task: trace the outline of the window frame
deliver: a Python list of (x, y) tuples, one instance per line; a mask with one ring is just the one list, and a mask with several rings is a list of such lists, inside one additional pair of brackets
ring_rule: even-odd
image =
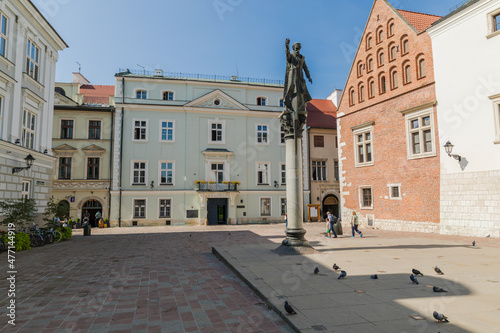
[[(257, 163), (256, 161), (256, 185), (261, 186), (267, 186), (271, 185), (271, 163), (269, 162), (258, 161)], [(259, 168), (259, 165), (266, 165), (267, 167), (266, 171), (267, 177), (267, 183), (263, 182), (259, 183), (259, 172), (263, 171)], [(263, 177), (262, 177), (263, 179), (265, 178)]]
[(383, 42), (384, 38), (383, 39), (384, 34), (384, 30), (382, 26), (379, 26), (376, 31), (376, 43), (379, 44)]
[(385, 49), (381, 48), (377, 51), (377, 63), (378, 67), (381, 67), (385, 65), (385, 61), (384, 50)]
[(367, 34), (365, 43), (366, 49), (367, 50), (368, 50), (372, 49), (373, 45), (373, 38), (370, 32), (369, 34)]
[[(269, 124), (265, 123), (256, 123), (255, 126), (256, 139), (255, 144), (258, 145), (270, 145), (270, 128)], [(259, 131), (259, 127), (263, 127), (261, 131)], [(260, 133), (262, 133), (262, 137), (258, 137)], [(258, 141), (260, 140), (264, 140), (265, 138), (265, 141)]]
[[(87, 126), (88, 135), (87, 136), (89, 140), (101, 140), (102, 138), (102, 123), (103, 123), (102, 119), (88, 119)], [(91, 128), (96, 129), (97, 127), (98, 131), (98, 137), (95, 137), (95, 131), (94, 133), (94, 137), (91, 137)], [(98, 127), (94, 126), (91, 126), (92, 121), (93, 122), (98, 122), (99, 124), (99, 126)]]
[(372, 55), (369, 55), (366, 60), (366, 69), (367, 73), (369, 73), (373, 71), (373, 59)]
[[(168, 90), (164, 90), (166, 91), (162, 91), (161, 96), (163, 101), (171, 101), (175, 100), (175, 92)], [(165, 99), (165, 94), (171, 94), (171, 99), (169, 98)]]
[(280, 210), (281, 216), (285, 216), (287, 212), (287, 198), (285, 197), (280, 197)]
[(391, 69), (390, 74), (390, 84), (391, 90), (397, 89), (399, 86), (398, 74), (397, 69), (396, 67), (395, 67)]
[[(23, 179), (21, 185), (22, 185), (21, 192), (21, 198), (24, 199), (29, 199), (32, 197), (31, 190), (32, 188), (31, 181), (26, 179)], [(27, 186), (27, 190), (26, 188)]]
[(280, 140), (279, 145), (286, 145), (285, 133), (285, 129), (283, 125), (280, 125)]
[[(355, 167), (362, 167), (371, 166), (375, 164), (374, 140), (373, 134), (374, 130), (373, 128), (373, 124), (370, 123), (370, 125), (364, 126), (353, 130), (353, 145), (355, 160)], [(366, 147), (369, 144), (371, 147), (371, 161), (366, 161), (360, 162), (359, 150), (358, 147), (363, 145), (363, 150), (364, 156), (368, 156), (368, 151)], [(370, 133), (370, 140), (363, 140), (361, 144), (358, 141), (358, 135), (363, 135), (364, 139), (366, 133)]]
[(340, 173), (339, 162), (338, 160), (334, 160), (334, 177), (335, 181), (339, 181), (340, 179)]
[(324, 148), (324, 135), (313, 135), (313, 146), (316, 148)]
[(256, 105), (261, 106), (268, 106), (267, 102), (268, 100), (269, 99), (265, 96), (257, 96), (256, 99)]
[[(100, 173), (101, 163), (101, 157), (97, 156), (90, 156), (86, 158), (86, 167), (87, 165), (86, 172), (86, 179), (91, 180), (98, 180), (100, 179), (101, 171)], [(97, 178), (89, 178), (90, 162), (91, 159), (95, 159), (98, 160), (97, 169)], [(93, 167), (95, 171), (95, 164), (93, 164)], [(95, 172), (94, 173), (95, 175)]]
[(286, 186), (286, 164), (285, 162), (281, 162), (280, 165), (280, 185)]
[[(219, 120), (215, 119), (217, 120), (209, 120), (208, 123), (208, 143), (211, 144), (225, 144), (226, 121), (224, 120)], [(221, 130), (220, 128), (221, 134), (221, 140), (213, 141), (212, 140), (212, 125), (215, 124), (221, 124)]]
[[(58, 158), (58, 180), (71, 180), (72, 178), (72, 165), (73, 167), (72, 160), (72, 156), (61, 156), (59, 157)], [(63, 169), (64, 167), (64, 177), (61, 177)], [(63, 164), (61, 159), (65, 159), (65, 163)], [(67, 162), (69, 159), (69, 165)]]
[[(264, 217), (271, 217), (272, 215), (272, 198), (270, 197), (259, 197), (259, 216)], [(263, 200), (269, 200), (268, 206), (269, 210), (269, 214), (265, 214), (264, 215), (262, 207), (263, 209), (262, 203), (263, 205)]]
[[(7, 59), (9, 39), (9, 17), (4, 13), (0, 11), (0, 55)], [(4, 26), (5, 27), (5, 31), (3, 31)]]
[(492, 102), (493, 109), (494, 115), (493, 113), (494, 125), (494, 133), (495, 135), (493, 144), (500, 144), (500, 94), (496, 94), (498, 95), (491, 96), (489, 97)]
[[(426, 60), (424, 56), (423, 55), (419, 55), (416, 59), (417, 81), (426, 77)], [(423, 68), (423, 72), (422, 69), (422, 62), (424, 67)]]
[(487, 30), (488, 34), (486, 35), (487, 39), (500, 35), (500, 24), (496, 22), (496, 18), (498, 17), (500, 21), (500, 9), (495, 9), (495, 10), (487, 14)]
[(281, 107), (284, 107), (284, 100), (285, 99), (281, 98), (280, 97), (278, 105)]
[[(158, 198), (158, 218), (172, 218), (172, 209), (173, 205), (172, 202), (173, 202), (172, 198)], [(168, 215), (162, 216), (162, 202), (163, 200), (168, 201), (168, 205), (169, 209)]]
[[(158, 162), (158, 182), (159, 186), (175, 186), (175, 161), (173, 160), (161, 160), (159, 161)], [(171, 177), (172, 181), (171, 183), (162, 181), (162, 174), (165, 170), (166, 176), (166, 180), (168, 180), (168, 171), (171, 171)], [(172, 163), (172, 165), (171, 169), (168, 168), (168, 164)], [(166, 168), (164, 169), (163, 170), (162, 164), (166, 164)]]
[[(311, 181), (326, 182), (328, 181), (328, 169), (327, 160), (325, 159), (316, 159), (311, 161)], [(316, 174), (316, 179), (314, 179), (315, 177)], [(319, 165), (317, 164), (320, 163)]]
[[(434, 110), (434, 106), (406, 113), (405, 116), (406, 136), (407, 148), (407, 157), (410, 161), (410, 159), (416, 159), (432, 157), (437, 156), (436, 142), (435, 133)], [(431, 117), (430, 118), (430, 124), (428, 127), (430, 129), (432, 151), (428, 152), (422, 152), (422, 148), (420, 153), (413, 153), (413, 145), (412, 134), (418, 131), (420, 143), (422, 147), (425, 145), (425, 141), (424, 137), (421, 132), (425, 131), (427, 128), (426, 126), (422, 128), (420, 125), (420, 120), (427, 116)], [(416, 119), (419, 119), (419, 126), (418, 130), (411, 128), (411, 122)]]
[[(175, 142), (175, 120), (164, 119), (160, 119), (159, 122), (159, 142), (168, 142), (172, 143)], [(172, 138), (170, 141), (168, 138), (168, 132), (169, 128), (168, 127), (168, 123), (172, 123)], [(163, 139), (163, 130), (166, 129), (166, 139)], [(165, 128), (163, 127), (163, 123), (165, 122), (167, 123), (167, 127)]]
[(375, 85), (375, 81), (373, 77), (371, 77), (368, 81), (368, 98), (371, 99), (375, 97), (375, 89), (376, 91)]
[(350, 106), (354, 106), (355, 104), (355, 88), (353, 87), (352, 86), (349, 90), (349, 104)]
[[(146, 186), (148, 182), (148, 161), (146, 160), (132, 160), (131, 163), (130, 184), (133, 186)], [(135, 172), (136, 170), (140, 172), (141, 172), (142, 169), (144, 172), (144, 181), (143, 183), (139, 182), (134, 182), (135, 176)], [(135, 169), (134, 166), (135, 163), (144, 163), (144, 169), (141, 168)], [(139, 177), (141, 177), (139, 173)]]
[[(132, 201), (132, 219), (147, 219), (147, 199), (145, 198), (133, 198)], [(143, 212), (144, 216), (140, 216), (136, 215), (136, 202), (139, 201), (144, 201)]]
[[(32, 39), (28, 38), (27, 40), (26, 61), (26, 74), (33, 79), (38, 82), (40, 74), (40, 64), (41, 50), (37, 45)], [(30, 49), (33, 50), (34, 47), (36, 55), (34, 59)]]
[(403, 74), (403, 84), (406, 85), (410, 84), (412, 83), (411, 72), (411, 65), (410, 61), (405, 61), (402, 66)]
[[(75, 119), (61, 118), (60, 121), (60, 127), (59, 125), (60, 132), (59, 139), (71, 140), (74, 136), (75, 122), (76, 124)], [(71, 137), (67, 137), (69, 136), (67, 134), (66, 137), (63, 137), (63, 132), (64, 134), (63, 128), (70, 128), (71, 130)], [(64, 120), (65, 121), (70, 121), (72, 122), (71, 127), (63, 125)]]
[[(26, 148), (34, 150), (36, 146), (37, 134), (37, 118), (39, 116), (35, 113), (24, 108), (22, 123), (22, 136), (21, 145)], [(29, 117), (29, 123), (27, 128), (26, 124), (26, 118)], [(27, 140), (27, 137), (30, 137), (30, 140)]]
[[(392, 183), (394, 184), (389, 184), (387, 185), (389, 192), (389, 199), (392, 200), (402, 200), (401, 185), (401, 183)], [(393, 189), (397, 187), (399, 196), (395, 197), (394, 195), (393, 197)]]
[[(360, 210), (373, 210), (373, 206), (374, 202), (373, 201), (374, 197), (373, 192), (373, 186), (371, 185), (360, 185), (358, 189), (359, 196), (358, 197)], [(370, 190), (370, 205), (365, 206), (364, 203), (364, 190)]]
[[(148, 92), (146, 89), (136, 89), (135, 92), (135, 99), (142, 100), (147, 100)], [(141, 93), (141, 97), (139, 99), (139, 93)]]
[(361, 103), (365, 101), (365, 91), (364, 84), (362, 81), (358, 86), (358, 103)]
[(379, 94), (385, 94), (387, 91), (387, 81), (385, 76), (385, 72), (383, 72), (379, 74)]
[(401, 37), (401, 55), (404, 55), (402, 56), (409, 54), (410, 50), (409, 45), (409, 39), (407, 35), (405, 35)]
[[(132, 141), (135, 142), (148, 142), (149, 126), (149, 119), (141, 118), (143, 119), (138, 118), (134, 118), (133, 120), (132, 118)], [(138, 138), (140, 139), (136, 139), (136, 128), (139, 128), (139, 129), (143, 128), (142, 124), (141, 124), (137, 127), (135, 122), (145, 122), (144, 130), (145, 129), (144, 139)]]

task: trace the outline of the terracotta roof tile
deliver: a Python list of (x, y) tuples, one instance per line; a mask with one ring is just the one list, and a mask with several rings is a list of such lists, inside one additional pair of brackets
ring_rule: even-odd
[(417, 30), (421, 32), (428, 28), (435, 22), (441, 18), (441, 16), (434, 15), (422, 13), (403, 10), (398, 9), (397, 11)]
[(336, 115), (337, 109), (333, 103), (329, 100), (317, 99), (313, 99), (308, 103), (306, 108), (308, 113), (307, 120), (307, 125), (314, 128), (325, 128), (336, 129)]
[(82, 85), (80, 88), (80, 94), (85, 95), (83, 100), (84, 104), (109, 104), (109, 97), (114, 96), (115, 88), (114, 86), (106, 85)]

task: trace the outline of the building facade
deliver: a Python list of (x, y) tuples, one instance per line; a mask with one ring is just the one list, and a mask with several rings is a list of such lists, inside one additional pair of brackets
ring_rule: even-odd
[[(442, 153), (440, 158), (441, 166), (440, 227), (442, 233), (484, 237), (488, 235), (492, 237), (500, 237), (500, 63), (497, 56), (500, 52), (500, 0), (473, 0), (466, 3), (428, 29), (433, 45), (437, 98), (439, 102), (437, 112)], [(449, 157), (442, 146), (449, 141), (454, 147)]]
[[(51, 194), (53, 165), (55, 159), (51, 155), (51, 135), (53, 115), (55, 68), (59, 52), (68, 46), (32, 3), (26, 0), (9, 0), (0, 2), (0, 154), (0, 200), (26, 198), (36, 199), (37, 215), (37, 222), (41, 222), (40, 216)], [(31, 168), (26, 168), (28, 155), (32, 162)]]
[(99, 212), (104, 218), (109, 217), (110, 204), (111, 170), (112, 164), (114, 104), (114, 86), (93, 85), (79, 73), (73, 73), (74, 79), (72, 83), (56, 83), (53, 128), (53, 154), (56, 158), (56, 162), (53, 177), (53, 196), (70, 218), (83, 220), (85, 212), (89, 214), (90, 223), (96, 227), (95, 215)]
[[(282, 99), (283, 87), (282, 83), (248, 79), (213, 77), (195, 75), (177, 76), (167, 75), (162, 72), (134, 74), (128, 70), (116, 74), (116, 104), (111, 215), (111, 226), (198, 224), (210, 225), (273, 222), (283, 222), (286, 209), (286, 197), (285, 152), (284, 135), (278, 118), (283, 109)], [(308, 204), (309, 193), (307, 186), (305, 199)]]
[(440, 156), (436, 109), (436, 100), (431, 39), (425, 30), (441, 17), (426, 14), (397, 10), (387, 0), (375, 0), (352, 66), (342, 97), (338, 114), (339, 145), (342, 199), (342, 214), (344, 222), (348, 222), (353, 211), (357, 212), (361, 224), (384, 229), (429, 232), (438, 232), (440, 213), (439, 201), (440, 193)]
[[(319, 213), (317, 217), (322, 221), (326, 216), (326, 212), (331, 211), (335, 216), (340, 217), (340, 200), (339, 169), (336, 115), (337, 109), (332, 100), (314, 99), (308, 103), (307, 108), (308, 113), (307, 122), (309, 161), (310, 204), (319, 209)], [(310, 215), (308, 220), (319, 220)]]

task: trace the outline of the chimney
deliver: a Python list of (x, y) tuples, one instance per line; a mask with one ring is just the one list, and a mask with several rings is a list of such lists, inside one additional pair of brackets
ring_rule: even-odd
[(163, 76), (163, 70), (161, 69), (156, 69), (155, 72), (155, 76)]
[(88, 85), (90, 83), (81, 73), (73, 72), (73, 83), (77, 83), (81, 85)]
[(338, 109), (342, 95), (342, 90), (339, 89), (335, 89), (327, 98), (327, 99), (332, 101), (332, 102), (335, 106)]

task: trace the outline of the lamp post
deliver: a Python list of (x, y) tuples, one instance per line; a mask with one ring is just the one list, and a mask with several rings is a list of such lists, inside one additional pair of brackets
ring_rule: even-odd
[(445, 150), (448, 155), (448, 156), (452, 157), (460, 162), (461, 160), (461, 156), (456, 154), (452, 154), (453, 149), (454, 145), (449, 141), (447, 141), (447, 142), (444, 146)]
[(30, 154), (24, 158), (27, 166), (25, 167), (14, 167), (12, 170), (12, 174), (20, 172), (20, 171), (30, 169), (33, 164), (33, 163), (35, 160), (35, 158)]

